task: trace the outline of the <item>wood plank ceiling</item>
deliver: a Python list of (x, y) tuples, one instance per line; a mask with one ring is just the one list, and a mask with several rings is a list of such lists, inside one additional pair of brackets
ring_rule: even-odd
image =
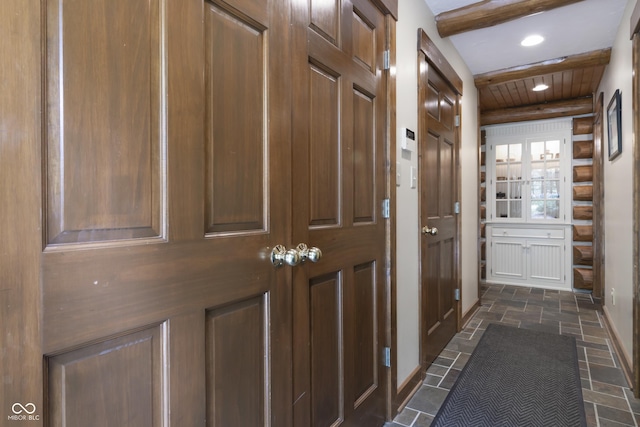
[[(611, 48), (594, 51), (505, 69), (473, 76), (479, 92), (480, 121), (482, 125), (591, 113), (593, 110), (593, 96), (602, 78), (606, 65), (610, 62)], [(487, 0), (442, 13), (435, 17), (439, 33), (443, 37), (496, 25), (504, 22), (580, 1), (578, 0)], [(550, 87), (546, 90), (535, 92), (532, 88), (542, 83)]]

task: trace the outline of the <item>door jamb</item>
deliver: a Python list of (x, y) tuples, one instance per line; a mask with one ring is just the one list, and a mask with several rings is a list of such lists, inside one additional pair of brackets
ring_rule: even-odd
[[(390, 362), (386, 372), (387, 388), (385, 395), (385, 410), (387, 421), (391, 421), (398, 412), (397, 392), (397, 291), (395, 253), (396, 255), (396, 209), (389, 208), (389, 220), (386, 221), (385, 238), (385, 268), (386, 272), (385, 283), (386, 294), (385, 321), (386, 328), (385, 339), (385, 346), (390, 348)], [(385, 16), (386, 23), (385, 28), (386, 33), (385, 38), (386, 45), (385, 50), (389, 52), (389, 69), (384, 71), (384, 76), (386, 89), (387, 109), (386, 120), (387, 124), (386, 131), (386, 151), (385, 155), (387, 162), (385, 184), (385, 198), (389, 199), (389, 206), (396, 206), (396, 140), (393, 136), (393, 131), (396, 127), (396, 74), (390, 71), (396, 67), (396, 20), (390, 13)]]
[(604, 142), (603, 131), (604, 127), (603, 102), (604, 94), (601, 92), (596, 98), (594, 95), (593, 138), (593, 198), (593, 237), (594, 244), (593, 261), (593, 286), (592, 295), (595, 301), (604, 305), (605, 300), (604, 295), (604, 281), (605, 277), (604, 266), (605, 237), (604, 222), (605, 213), (604, 198)]
[(39, 420), (35, 425), (42, 425), (45, 414), (43, 402), (44, 369), (42, 355), (41, 301), (42, 297), (40, 269), (43, 237), (40, 217), (43, 208), (41, 159), (42, 155), (42, 58), (43, 28), (41, 24), (42, 2), (25, 2), (18, 0), (7, 0), (3, 5), (3, 15), (0, 19), (0, 44), (5, 55), (21, 67), (5, 67), (4, 79), (8, 83), (5, 95), (0, 100), (0, 122), (7, 126), (0, 134), (0, 199), (3, 205), (3, 213), (0, 217), (0, 227), (5, 250), (0, 258), (0, 279), (2, 286), (0, 293), (0, 322), (2, 329), (0, 336), (0, 348), (6, 349), (3, 358), (4, 376), (0, 391), (0, 417), (15, 416), (12, 405), (33, 404)]
[(630, 36), (633, 42), (632, 52), (633, 76), (632, 82), (633, 86), (633, 105), (632, 109), (634, 142), (633, 147), (633, 258), (633, 346), (633, 365), (632, 369), (633, 377), (633, 388), (635, 397), (640, 399), (640, 293), (639, 289), (640, 283), (640, 234), (640, 173), (638, 169), (640, 165), (640, 130), (640, 16), (640, 3), (637, 3), (633, 11), (630, 24), (631, 32)]

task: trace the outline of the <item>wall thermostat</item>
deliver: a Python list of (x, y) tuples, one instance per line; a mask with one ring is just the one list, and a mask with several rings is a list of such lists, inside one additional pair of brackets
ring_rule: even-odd
[(407, 128), (401, 128), (401, 149), (412, 152), (416, 150), (415, 132)]

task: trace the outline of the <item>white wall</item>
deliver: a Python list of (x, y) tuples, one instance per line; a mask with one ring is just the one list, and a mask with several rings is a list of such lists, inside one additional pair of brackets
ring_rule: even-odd
[[(418, 141), (417, 97), (417, 36), (419, 28), (423, 28), (463, 80), (461, 165), (462, 169), (462, 198), (461, 202), (462, 238), (462, 306), (464, 315), (477, 301), (478, 271), (477, 236), (477, 159), (478, 151), (477, 92), (470, 72), (449, 40), (440, 38), (436, 28), (434, 16), (423, 0), (400, 0), (396, 50), (397, 56), (397, 128), (407, 127), (415, 132)], [(397, 160), (400, 165), (400, 185), (397, 189), (396, 271), (397, 275), (397, 348), (398, 359), (397, 372), (399, 387), (419, 365), (419, 301), (418, 297), (420, 236), (419, 225), (419, 196), (417, 190), (409, 188), (410, 168), (418, 165), (417, 152), (409, 153), (401, 151), (398, 130), (397, 149)]]
[[(632, 99), (632, 43), (630, 39), (630, 19), (636, 0), (629, 0), (612, 51), (611, 61), (603, 77), (598, 93), (604, 92), (604, 108), (606, 109), (616, 89), (621, 90), (622, 102), (622, 154), (612, 161), (608, 161), (608, 148), (604, 151), (605, 231), (605, 310), (621, 341), (629, 361), (632, 354), (633, 284), (633, 134)], [(605, 116), (605, 124), (604, 139), (606, 148), (608, 123)], [(611, 289), (615, 289), (615, 306), (612, 302)]]

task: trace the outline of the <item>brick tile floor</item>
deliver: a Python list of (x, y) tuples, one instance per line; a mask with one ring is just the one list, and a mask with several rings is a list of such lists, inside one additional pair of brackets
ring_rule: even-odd
[(622, 426), (638, 426), (640, 422), (640, 400), (634, 398), (626, 381), (601, 316), (590, 294), (500, 285), (484, 285), (482, 291), (482, 305), (462, 331), (455, 336), (428, 370), (424, 382), (405, 407), (387, 427), (428, 427), (489, 323), (498, 323), (575, 336), (577, 345), (587, 423), (589, 427)]

